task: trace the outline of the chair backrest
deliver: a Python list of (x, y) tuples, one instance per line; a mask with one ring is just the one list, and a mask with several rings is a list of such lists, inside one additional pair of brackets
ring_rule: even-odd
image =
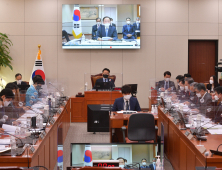
[[(94, 87), (97, 79), (103, 78), (102, 73), (98, 73), (100, 74), (92, 75), (91, 76), (92, 89)], [(115, 84), (116, 76), (114, 75), (110, 75), (108, 78), (112, 79), (114, 82)]]
[(152, 114), (146, 113), (135, 113), (137, 114), (133, 114), (129, 117), (128, 130), (128, 139), (134, 141), (145, 141), (154, 140), (155, 142), (156, 137), (155, 126), (155, 122), (154, 117)]

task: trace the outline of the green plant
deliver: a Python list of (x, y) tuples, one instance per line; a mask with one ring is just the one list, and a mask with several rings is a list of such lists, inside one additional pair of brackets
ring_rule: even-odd
[(6, 34), (0, 33), (0, 68), (1, 66), (8, 67), (12, 70), (13, 70), (13, 69), (11, 65), (12, 58), (9, 55), (10, 51), (9, 46), (12, 46), (13, 44)]

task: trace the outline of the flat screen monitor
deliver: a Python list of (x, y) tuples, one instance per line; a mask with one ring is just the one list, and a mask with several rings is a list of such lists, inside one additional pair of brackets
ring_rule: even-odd
[(141, 165), (143, 157), (147, 160), (145, 165), (149, 166), (153, 162), (153, 158), (157, 156), (156, 152), (157, 148), (157, 144), (148, 143), (144, 144), (138, 143), (123, 143), (119, 144), (115, 143), (72, 143), (71, 146), (71, 162), (70, 160), (71, 165), (70, 166), (78, 168), (83, 167), (89, 166), (90, 167), (119, 167), (122, 161), (121, 159), (123, 158), (125, 163), (124, 165), (125, 169), (138, 169)]
[(111, 83), (109, 82), (99, 82), (97, 81), (95, 85), (95, 87), (97, 91), (100, 90), (110, 90), (111, 88)]
[(140, 32), (141, 28), (140, 11), (141, 8), (139, 4), (127, 4), (123, 5), (111, 4), (62, 4), (62, 48), (65, 49), (140, 49)]

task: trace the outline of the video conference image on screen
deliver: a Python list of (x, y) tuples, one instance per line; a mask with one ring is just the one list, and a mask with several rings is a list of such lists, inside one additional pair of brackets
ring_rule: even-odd
[(141, 20), (140, 11), (140, 5), (133, 5), (129, 4), (125, 5), (96, 5), (66, 4), (62, 4), (62, 48), (65, 49), (140, 49), (140, 24)]
[(156, 153), (158, 145), (152, 144), (113, 144), (86, 144), (82, 143), (80, 144), (74, 143), (72, 144), (71, 145), (71, 166), (72, 168), (77, 167), (75, 168), (82, 167), (120, 167), (126, 169), (132, 169), (141, 167), (142, 168), (151, 168), (152, 170), (151, 166), (156, 166), (157, 163), (160, 168), (163, 164), (163, 153), (160, 154), (160, 158), (155, 158), (157, 157)]

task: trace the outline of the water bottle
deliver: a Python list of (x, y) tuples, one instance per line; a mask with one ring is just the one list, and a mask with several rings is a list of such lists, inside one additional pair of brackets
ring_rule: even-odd
[(15, 136), (19, 137), (20, 135), (20, 131), (18, 127), (17, 127), (15, 131)]
[(85, 42), (85, 35), (83, 33), (82, 38), (82, 42)]
[(20, 135), (22, 138), (26, 136), (26, 126), (23, 124), (21, 124), (20, 131)]
[(39, 115), (40, 119), (39, 117), (39, 129), (43, 129), (43, 119), (41, 115)]
[(156, 105), (155, 106), (155, 110), (154, 108), (155, 111), (156, 116), (158, 114), (158, 110)]
[(49, 105), (45, 105), (44, 110), (44, 114), (47, 118), (49, 115)]
[(15, 137), (11, 136), (10, 142), (11, 148), (11, 156), (14, 157), (16, 156), (16, 142)]
[(52, 103), (52, 108), (55, 108), (56, 106), (55, 98), (53, 98), (51, 99)]
[(88, 83), (86, 81), (85, 86), (85, 91), (89, 90), (88, 89)]

